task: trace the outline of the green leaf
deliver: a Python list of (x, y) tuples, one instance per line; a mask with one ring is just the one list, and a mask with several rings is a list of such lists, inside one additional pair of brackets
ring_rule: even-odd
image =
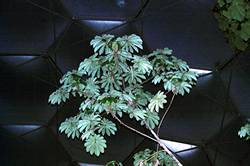
[(242, 138), (247, 138), (247, 140), (250, 136), (250, 124), (245, 124), (247, 125), (242, 126), (238, 133), (239, 137)]
[(129, 84), (133, 84), (142, 83), (142, 80), (146, 78), (143, 73), (142, 73), (138, 71), (132, 67), (131, 66), (125, 74), (125, 81), (129, 83)]
[(145, 116), (145, 120), (141, 122), (141, 125), (144, 125), (145, 121), (147, 125), (149, 125), (150, 128), (153, 129), (159, 124), (159, 120), (160, 120), (159, 116), (157, 112), (146, 111)]
[(94, 131), (92, 130), (87, 130), (89, 131), (84, 131), (86, 132), (82, 133), (81, 138), (82, 141), (89, 138), (90, 136), (94, 134)]
[(86, 73), (90, 76), (95, 77), (95, 76), (100, 77), (101, 67), (101, 62), (100, 64), (101, 59), (99, 58), (97, 53), (93, 55), (88, 58), (87, 58), (82, 62), (80, 64), (78, 68), (78, 72), (83, 74), (87, 74)]
[(122, 166), (124, 165), (120, 162), (114, 161), (110, 161), (104, 166)]
[(100, 123), (99, 126), (99, 130), (97, 131), (103, 135), (107, 134), (109, 137), (112, 133), (112, 135), (115, 135), (115, 133), (117, 130), (115, 123), (114, 123), (111, 121), (107, 119), (103, 118)]
[(100, 120), (101, 120), (100, 115), (90, 114), (85, 114), (82, 118), (82, 120), (79, 120), (78, 127), (79, 131), (82, 132), (89, 131), (87, 130), (94, 129), (98, 124), (99, 126)]
[(218, 0), (218, 3), (220, 7), (224, 6), (225, 4), (224, 0)]
[(250, 37), (249, 31), (250, 17), (250, 5), (249, 1), (245, 0), (218, 0), (218, 5), (216, 8), (215, 12), (215, 16), (218, 21), (219, 25), (219, 28), (223, 31), (224, 31), (225, 36), (233, 50), (238, 51), (244, 51), (248, 47), (249, 43), (248, 41)]
[(178, 164), (168, 155), (164, 151), (160, 151), (156, 152), (149, 149), (145, 149), (145, 150), (139, 152), (134, 155), (134, 160), (133, 165), (136, 166), (159, 166), (157, 165), (166, 166), (178, 166)]
[(145, 58), (137, 56), (134, 56), (134, 60), (132, 62), (135, 64), (133, 65), (135, 69), (136, 69), (143, 74), (150, 73), (150, 72), (153, 68), (153, 67), (149, 61)]
[(101, 82), (101, 88), (104, 88), (105, 92), (107, 92), (111, 90), (120, 90), (121, 88), (122, 83), (122, 79), (120, 75), (117, 73), (110, 72), (106, 72), (101, 78), (100, 84)]
[(142, 39), (138, 36), (134, 34), (133, 34), (129, 36), (126, 35), (122, 37), (117, 39), (117, 43), (118, 41), (122, 47), (122, 49), (126, 51), (127, 52), (133, 53), (134, 51), (138, 52), (139, 50), (138, 48), (142, 49), (143, 48), (142, 45)]
[(62, 88), (60, 88), (54, 92), (49, 96), (48, 102), (52, 104), (60, 104), (61, 102), (65, 102), (68, 98), (69, 100), (69, 92), (65, 89), (61, 87)]
[(79, 110), (85, 111), (87, 109), (91, 109), (92, 103), (93, 102), (89, 99), (88, 99), (84, 101), (83, 101), (80, 106)]
[(163, 76), (159, 75), (156, 75), (153, 79), (152, 81), (155, 85), (159, 83), (163, 80)]
[(91, 97), (98, 96), (99, 96), (100, 90), (100, 88), (98, 84), (99, 83), (96, 78), (90, 78), (86, 80), (86, 86), (84, 91), (86, 94), (87, 95)]
[(112, 39), (115, 37), (112, 35), (107, 35), (105, 34), (101, 36), (95, 36), (95, 37), (92, 41), (91, 39), (90, 45), (93, 46), (94, 50), (94, 52), (98, 53), (97, 52), (100, 54), (100, 55), (104, 53), (107, 54), (111, 52), (112, 51), (111, 46), (111, 44), (110, 46)]
[(145, 149), (144, 151), (141, 151), (137, 153), (133, 156), (134, 160), (133, 164), (135, 165), (133, 166), (139, 166), (139, 164), (144, 162), (144, 161), (150, 157), (153, 151), (149, 149)]
[(167, 103), (166, 96), (163, 92), (159, 91), (158, 92), (152, 99), (151, 99), (149, 104), (148, 107), (151, 112), (155, 111), (158, 112), (159, 112), (160, 107), (162, 109), (164, 104)]
[(250, 37), (250, 22), (246, 22), (241, 24), (241, 29), (239, 33), (240, 33), (240, 37), (244, 40), (247, 41)]
[(160, 151), (157, 155), (158, 160), (160, 161), (160, 165), (169, 166), (178, 166), (178, 164), (172, 159), (174, 158), (171, 158), (168, 154), (167, 155), (165, 151)]
[(243, 21), (245, 17), (246, 12), (245, 7), (246, 3), (245, 5), (244, 0), (234, 0), (230, 5), (227, 10), (222, 11), (222, 14), (229, 19), (233, 19), (239, 21)]
[(94, 155), (98, 156), (102, 153), (104, 153), (104, 149), (108, 146), (106, 146), (106, 141), (103, 136), (101, 136), (97, 134), (92, 134), (94, 135), (89, 136), (84, 145), (86, 147), (86, 151), (90, 153), (91, 155), (96, 154)]
[(146, 111), (144, 110), (142, 110), (138, 108), (135, 108), (137, 109), (132, 109), (134, 110), (130, 111), (129, 116), (130, 118), (134, 118), (138, 121), (143, 120), (145, 119), (145, 115)]
[(70, 117), (72, 118), (67, 118), (65, 121), (60, 124), (59, 130), (62, 134), (63, 131), (67, 136), (69, 138), (71, 137), (73, 140), (75, 137), (79, 138), (79, 134), (80, 134), (78, 130), (78, 121), (77, 117)]

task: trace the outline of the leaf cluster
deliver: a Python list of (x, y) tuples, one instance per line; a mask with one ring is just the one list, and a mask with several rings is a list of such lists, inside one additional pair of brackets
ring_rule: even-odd
[(246, 0), (218, 0), (216, 6), (214, 10), (216, 19), (217, 19), (219, 26), (219, 27), (224, 33), (231, 47), (235, 50), (239, 51), (243, 51), (249, 46), (250, 32), (250, 1)]
[(240, 138), (246, 138), (244, 139), (249, 140), (250, 138), (250, 124), (248, 123), (246, 124), (240, 128), (239, 132), (238, 133), (238, 134)]
[[(139, 50), (143, 48), (142, 43), (142, 39), (138, 36), (134, 34), (128, 36), (118, 37), (111, 35), (96, 36), (90, 43), (94, 50), (94, 54), (88, 58), (85, 58), (80, 64), (77, 70), (73, 70), (66, 73), (60, 80), (61, 86), (54, 92), (50, 96), (48, 101), (52, 104), (60, 104), (73, 97), (80, 97), (82, 102), (79, 108), (79, 114), (73, 117), (69, 118), (62, 122), (59, 130), (72, 139), (77, 138), (81, 139), (84, 143), (86, 151), (97, 156), (104, 152), (105, 148), (107, 147), (106, 138), (107, 137), (115, 134), (117, 130), (116, 126), (110, 117), (117, 117), (121, 118), (125, 115), (139, 122), (140, 125), (154, 129), (159, 123), (160, 118), (158, 113), (162, 110), (167, 102), (167, 93), (169, 92), (182, 95), (189, 93), (191, 88), (196, 84), (197, 78), (197, 74), (190, 71), (186, 62), (175, 57), (172, 50), (168, 48), (159, 49), (147, 55), (139, 55)], [(154, 85), (161, 86), (166, 92), (158, 91), (155, 95), (145, 88), (144, 83), (153, 83)]]
[(133, 161), (134, 166), (177, 166), (177, 163), (168, 155), (163, 151), (159, 151), (155, 152), (155, 151), (149, 149), (145, 149), (145, 150), (139, 152), (135, 154), (133, 158), (134, 158), (134, 163)]

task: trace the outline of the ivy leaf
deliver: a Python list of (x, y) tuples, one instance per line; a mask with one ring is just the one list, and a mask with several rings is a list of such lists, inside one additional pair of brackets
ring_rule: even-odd
[(80, 133), (79, 133), (78, 129), (77, 125), (78, 127), (78, 121), (77, 117), (70, 117), (72, 118), (67, 118), (65, 121), (60, 124), (59, 130), (62, 134), (63, 131), (67, 136), (69, 138), (71, 137), (73, 140), (76, 136), (78, 138)]
[(104, 149), (108, 146), (106, 146), (106, 141), (103, 136), (101, 136), (97, 134), (92, 134), (94, 135), (89, 136), (84, 145), (86, 147), (86, 151), (90, 153), (91, 155), (96, 154), (94, 155), (98, 156), (102, 153), (104, 153)]
[(167, 103), (166, 96), (163, 92), (159, 91), (158, 92), (152, 99), (151, 99), (149, 104), (148, 107), (151, 112), (155, 111), (158, 112), (159, 112), (159, 108), (163, 108), (163, 104)]
[(134, 34), (133, 34), (129, 36), (126, 35), (122, 37), (117, 39), (117, 40), (125, 51), (128, 52), (133, 53), (134, 51), (138, 52), (140, 50), (137, 48), (143, 49), (142, 44), (142, 39), (138, 36)]
[(115, 123), (114, 123), (111, 121), (107, 119), (103, 118), (100, 123), (99, 126), (99, 130), (97, 131), (103, 135), (107, 134), (109, 137), (111, 134), (115, 135), (115, 133), (117, 130)]
[(65, 89), (61, 87), (62, 88), (60, 88), (54, 92), (49, 96), (49, 98), (48, 102), (52, 104), (60, 104), (61, 102), (65, 102), (68, 98), (69, 100), (69, 92)]

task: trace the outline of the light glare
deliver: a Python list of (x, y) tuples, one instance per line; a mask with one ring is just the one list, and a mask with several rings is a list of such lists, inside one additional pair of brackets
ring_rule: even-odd
[(190, 68), (189, 70), (198, 74), (199, 76), (209, 74), (213, 72), (211, 70), (199, 69)]
[(188, 144), (177, 142), (165, 140), (162, 140), (165, 144), (171, 151), (176, 152), (186, 150), (193, 148), (197, 147), (194, 145)]

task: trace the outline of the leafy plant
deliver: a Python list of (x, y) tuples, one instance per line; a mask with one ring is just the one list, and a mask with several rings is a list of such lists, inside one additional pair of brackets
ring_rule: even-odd
[[(154, 163), (154, 165), (167, 165), (180, 164), (176, 158), (159, 137), (159, 130), (167, 112), (172, 104), (174, 97), (179, 94), (181, 95), (188, 94), (197, 81), (197, 74), (190, 71), (186, 62), (175, 57), (172, 50), (168, 48), (159, 49), (147, 55), (138, 56), (139, 50), (143, 48), (141, 38), (134, 34), (128, 36), (118, 37), (111, 35), (96, 36), (90, 43), (94, 50), (94, 54), (81, 62), (78, 69), (67, 72), (61, 79), (59, 89), (51, 94), (48, 101), (52, 104), (60, 104), (73, 97), (80, 97), (82, 100), (78, 114), (65, 120), (58, 129), (72, 139), (77, 138), (83, 140), (86, 151), (93, 155), (98, 156), (106, 150), (107, 146), (106, 138), (116, 134), (117, 130), (117, 123), (153, 141), (163, 149), (155, 152), (148, 149), (135, 155), (135, 165), (142, 161), (139, 165), (151, 165), (148, 163)], [(138, 124), (143, 126), (150, 131), (150, 135), (142, 132), (130, 126), (121, 120), (122, 116), (127, 116), (132, 119), (136, 120)], [(151, 92), (144, 84), (150, 82), (157, 86), (156, 93)], [(159, 112), (163, 110), (169, 96), (172, 96), (163, 117), (159, 117)], [(122, 165), (119, 162), (111, 161), (106, 165)], [(153, 131), (156, 127), (158, 132)]]
[(216, 5), (214, 9), (214, 13), (219, 25), (219, 27), (224, 33), (227, 40), (232, 48), (237, 51), (243, 51), (249, 46), (250, 32), (250, 2), (247, 0), (218, 0)]
[(243, 126), (241, 128), (238, 133), (238, 134), (240, 138), (246, 138), (244, 139), (249, 140), (250, 138), (250, 124), (248, 123)]
[(178, 166), (178, 164), (168, 155), (167, 155), (165, 151), (158, 151), (156, 152), (149, 149), (145, 149), (144, 151), (141, 151), (135, 154), (134, 157), (134, 163), (132, 163), (136, 166), (153, 166), (157, 165), (172, 166)]

